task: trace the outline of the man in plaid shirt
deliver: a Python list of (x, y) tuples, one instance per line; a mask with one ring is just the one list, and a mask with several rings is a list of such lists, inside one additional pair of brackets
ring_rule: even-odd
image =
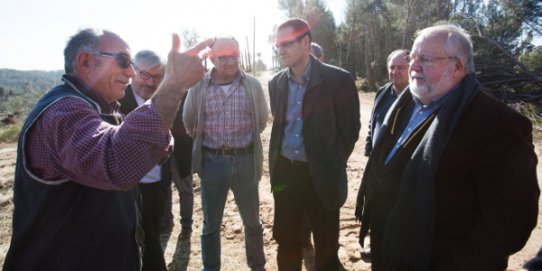
[(183, 53), (179, 53), (180, 41), (178, 35), (173, 36), (172, 49), (168, 57), (165, 79), (155, 94), (149, 100), (126, 116), (125, 120), (121, 123), (117, 100), (123, 97), (126, 86), (135, 74), (129, 46), (115, 33), (85, 28), (70, 38), (64, 52), (66, 73), (63, 77), (64, 83), (54, 88), (38, 101), (23, 126), (19, 142), (14, 187), (13, 233), (10, 248), (5, 259), (4, 270), (140, 270), (140, 262), (138, 213), (131, 190), (149, 170), (161, 161), (168, 153), (170, 139), (169, 130), (182, 97), (187, 89), (203, 77), (204, 71), (198, 53), (213, 41), (208, 40)]
[(248, 264), (251, 270), (264, 270), (265, 258), (263, 247), (263, 229), (259, 216), (259, 199), (258, 188), (263, 166), (263, 154), (260, 133), (264, 130), (268, 117), (268, 109), (260, 83), (252, 76), (239, 69), (239, 43), (231, 37), (218, 38), (211, 47), (210, 58), (215, 67), (199, 83), (189, 90), (183, 112), (183, 119), (187, 133), (193, 138), (192, 171), (200, 175), (202, 205), (204, 216), (204, 221), (201, 238), (203, 265), (203, 270), (220, 270), (220, 233), (224, 209), (229, 189), (233, 191), (245, 228), (245, 241)]

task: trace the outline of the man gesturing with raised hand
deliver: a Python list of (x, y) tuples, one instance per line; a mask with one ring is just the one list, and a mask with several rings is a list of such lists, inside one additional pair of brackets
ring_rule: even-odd
[(83, 29), (70, 38), (64, 51), (66, 73), (62, 78), (64, 83), (52, 89), (41, 98), (28, 116), (23, 126), (19, 140), (14, 186), (13, 234), (4, 265), (5, 270), (140, 270), (140, 228), (138, 224), (138, 212), (131, 190), (148, 171), (168, 155), (170, 138), (169, 129), (181, 99), (187, 89), (203, 77), (204, 69), (197, 54), (213, 41), (207, 40), (180, 54), (180, 38), (174, 34), (172, 49), (168, 57), (165, 78), (153, 97), (122, 119), (117, 111), (119, 99), (123, 97), (127, 84), (135, 74), (129, 46), (114, 32)]
[(169, 130), (175, 116), (175, 112), (184, 94), (188, 88), (192, 86), (203, 78), (205, 71), (199, 56), (200, 52), (212, 44), (213, 39), (209, 39), (196, 45), (183, 53), (180, 53), (180, 46), (181, 42), (178, 34), (173, 34), (172, 41), (172, 49), (169, 53), (164, 80), (156, 93), (152, 98), (154, 102), (161, 105), (158, 109), (166, 130)]

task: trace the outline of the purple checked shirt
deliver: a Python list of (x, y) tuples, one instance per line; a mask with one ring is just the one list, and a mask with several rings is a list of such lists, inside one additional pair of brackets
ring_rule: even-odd
[(53, 184), (65, 179), (87, 186), (107, 190), (128, 190), (138, 183), (145, 174), (165, 157), (170, 150), (170, 135), (165, 133), (162, 124), (158, 111), (154, 104), (149, 101), (127, 115), (122, 125), (113, 125), (104, 121), (97, 112), (89, 104), (78, 98), (68, 97), (58, 101), (46, 109), (29, 131), (27, 137), (27, 164), (32, 173), (43, 180)]

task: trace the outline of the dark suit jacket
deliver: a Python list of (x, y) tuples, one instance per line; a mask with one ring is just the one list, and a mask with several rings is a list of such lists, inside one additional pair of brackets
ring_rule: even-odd
[[(323, 206), (329, 210), (336, 210), (343, 205), (347, 197), (347, 185), (346, 164), (349, 157), (359, 136), (360, 125), (359, 99), (353, 78), (348, 72), (333, 66), (322, 63), (311, 56), (311, 74), (303, 100), (303, 107), (302, 111), (303, 123), (302, 133), (311, 177), (313, 182), (314, 188)], [(274, 119), (271, 134), (269, 154), (269, 161), (271, 180), (273, 185), (275, 164), (280, 153), (286, 119), (288, 84), (287, 70), (286, 69), (273, 76), (269, 83), (270, 105)]]
[(442, 157), (435, 177), (436, 199), (436, 221), (431, 270), (504, 270), (509, 256), (522, 248), (528, 239), (532, 229), (536, 226), (538, 207), (539, 188), (537, 182), (536, 169), (537, 159), (532, 142), (532, 127), (529, 120), (509, 107), (485, 93), (480, 92), (463, 114), (457, 125)]
[(390, 92), (391, 87), (392, 89), (392, 84), (388, 83), (382, 87), (377, 91), (373, 105), (369, 122), (368, 133), (366, 139), (365, 152), (365, 156), (369, 156), (373, 148), (372, 144), (374, 133), (374, 129), (376, 112), (381, 112), (385, 114), (389, 108), (382, 108), (382, 104), (381, 102)]
[(122, 99), (118, 101), (120, 104), (119, 110), (124, 116), (128, 115), (131, 111), (138, 107), (138, 105), (130, 85), (126, 88), (125, 92), (125, 96)]

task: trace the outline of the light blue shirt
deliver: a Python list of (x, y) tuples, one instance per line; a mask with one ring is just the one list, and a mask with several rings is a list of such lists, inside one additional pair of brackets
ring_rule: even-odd
[(310, 61), (304, 72), (301, 82), (298, 82), (293, 79), (293, 75), (291, 69), (288, 70), (288, 83), (289, 87), (287, 101), (286, 124), (284, 130), (284, 136), (281, 148), (281, 154), (288, 159), (307, 162), (302, 133), (303, 121), (302, 113), (303, 103), (303, 99), (310, 76), (311, 66)]
[(445, 101), (449, 94), (453, 92), (453, 90), (442, 96), (436, 99), (428, 105), (424, 105), (419, 102), (417, 98), (412, 97), (415, 103), (415, 107), (413, 111), (408, 124), (395, 144), (388, 155), (385, 161), (385, 165), (389, 164), (388, 163), (395, 154), (400, 147), (409, 139), (413, 131), (415, 131), (417, 127), (431, 116), (434, 112), (438, 110)]

